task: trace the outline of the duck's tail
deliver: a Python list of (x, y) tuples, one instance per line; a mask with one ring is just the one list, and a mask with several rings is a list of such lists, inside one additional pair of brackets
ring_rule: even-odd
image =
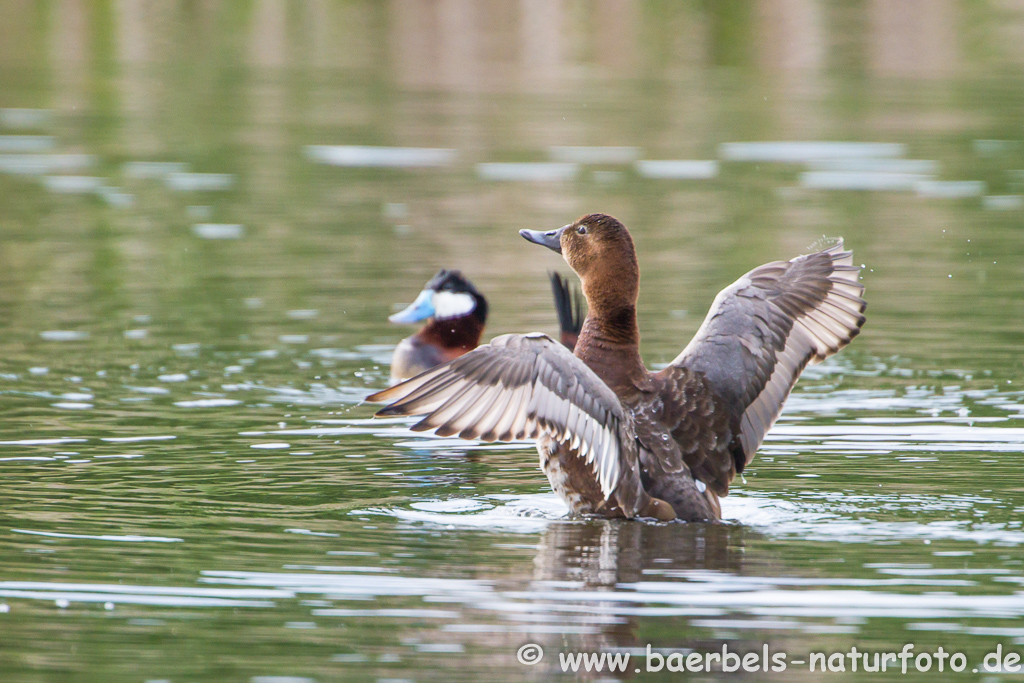
[(558, 317), (560, 330), (560, 341), (569, 349), (573, 351), (582, 327), (585, 316), (585, 308), (584, 297), (580, 291), (571, 287), (568, 281), (557, 272), (550, 272), (549, 275), (552, 287), (556, 312)]

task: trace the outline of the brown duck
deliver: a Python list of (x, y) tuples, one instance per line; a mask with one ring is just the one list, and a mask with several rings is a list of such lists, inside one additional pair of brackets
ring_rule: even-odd
[(369, 397), (370, 401), (391, 402), (376, 415), (426, 415), (412, 429), (487, 441), (536, 439), (541, 468), (574, 515), (711, 521), (720, 518), (719, 497), (727, 495), (729, 484), (754, 456), (804, 367), (837, 352), (858, 334), (866, 318), (858, 269), (840, 241), (822, 251), (757, 267), (718, 294), (696, 336), (669, 366), (652, 374), (641, 362), (636, 314), (640, 270), (628, 230), (612, 216), (591, 213), (553, 232), (520, 230), (522, 237), (560, 253), (580, 278), (589, 309), (573, 354), (546, 334), (504, 335), (454, 360)]

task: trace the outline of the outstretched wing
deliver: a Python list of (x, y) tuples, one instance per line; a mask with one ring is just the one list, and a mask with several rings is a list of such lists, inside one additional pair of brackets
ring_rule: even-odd
[(637, 479), (636, 452), (632, 426), (618, 398), (600, 378), (562, 345), (543, 334), (503, 335), (452, 361), (368, 397), (371, 402), (392, 402), (376, 415), (427, 415), (411, 428), (417, 432), (435, 428), (438, 435), (493, 441), (548, 438), (559, 444), (567, 444), (589, 463), (607, 501), (624, 478)]
[[(858, 281), (859, 268), (852, 264), (852, 252), (844, 250), (842, 240), (820, 252), (759, 266), (719, 293), (702, 325), (688, 346), (661, 374), (667, 386), (698, 381), (705, 385), (715, 413), (726, 413), (728, 429), (716, 434), (712, 445), (683, 455), (694, 474), (720, 493), (725, 493), (733, 476), (749, 463), (781, 411), (781, 407), (805, 366), (820, 361), (847, 345), (859, 332), (865, 321), (864, 286)], [(673, 432), (681, 436), (696, 432), (692, 422), (709, 419), (688, 411), (680, 411)]]

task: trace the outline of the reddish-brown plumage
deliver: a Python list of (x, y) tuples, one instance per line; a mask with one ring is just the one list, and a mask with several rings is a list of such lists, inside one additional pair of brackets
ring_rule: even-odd
[(413, 336), (421, 343), (428, 344), (434, 346), (440, 350), (446, 361), (462, 355), (478, 346), (485, 326), (485, 319), (475, 313), (448, 320), (433, 319)]

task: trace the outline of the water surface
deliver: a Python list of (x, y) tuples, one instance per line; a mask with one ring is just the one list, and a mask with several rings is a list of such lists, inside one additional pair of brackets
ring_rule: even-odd
[[(646, 648), (658, 653), (785, 651), (793, 663), (815, 652), (958, 651), (970, 662), (961, 677), (974, 675), (988, 652), (1024, 652), (1024, 489), (1020, 478), (1024, 433), (1022, 200), (1024, 188), (1020, 13), (988, 5), (864, 3), (456, 3), (457, 8), (418, 2), (90, 3), (71, 1), (7, 6), (0, 41), (0, 499), (0, 671), (5, 681), (559, 680), (559, 652), (628, 653), (643, 671), (581, 677), (664, 680), (681, 673), (647, 673)], [(823, 235), (842, 235), (864, 269), (869, 324), (848, 350), (807, 372), (755, 460), (724, 502), (724, 525), (572, 521), (547, 485), (530, 444), (482, 445), (412, 433), (404, 420), (373, 420), (363, 397), (387, 383), (390, 350), (409, 330), (385, 322), (441, 267), (461, 268), (492, 302), (488, 334), (556, 329), (546, 273), (565, 264), (517, 237), (518, 228), (550, 229), (592, 210), (613, 213), (633, 229), (643, 273), (640, 310), (644, 357), (653, 367), (670, 361), (694, 333), (716, 292), (759, 263), (802, 253)], [(515, 654), (530, 642), (546, 651), (540, 664), (522, 665)]]

